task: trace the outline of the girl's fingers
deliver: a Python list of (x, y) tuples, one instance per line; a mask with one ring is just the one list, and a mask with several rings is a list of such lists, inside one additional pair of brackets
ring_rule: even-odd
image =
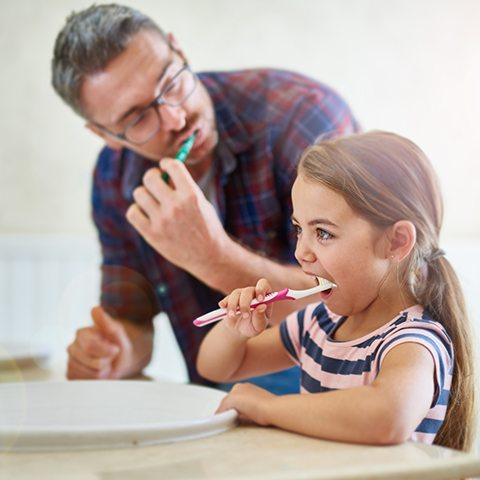
[(255, 289), (255, 295), (257, 299), (257, 300), (262, 301), (265, 297), (267, 294), (271, 292), (271, 287), (268, 281), (264, 278), (261, 278), (257, 283)]
[(228, 296), (226, 309), (228, 313), (227, 314), (229, 318), (235, 318), (241, 292), (241, 289), (236, 289)]
[(227, 306), (228, 298), (230, 296), (227, 296), (225, 297), (218, 302), (218, 304), (221, 308), (225, 308)]
[(240, 294), (239, 301), (239, 305), (240, 311), (242, 315), (242, 318), (246, 319), (250, 318), (251, 313), (251, 309), (250, 305), (255, 295), (255, 289), (252, 287), (247, 287), (242, 289)]
[(255, 309), (252, 315), (252, 326), (255, 331), (255, 332), (260, 333), (265, 329), (267, 322), (266, 316), (265, 315), (267, 307), (266, 305), (261, 305)]
[(265, 316), (267, 323), (268, 323), (272, 315), (273, 305), (274, 304), (269, 304), (266, 309), (265, 312)]

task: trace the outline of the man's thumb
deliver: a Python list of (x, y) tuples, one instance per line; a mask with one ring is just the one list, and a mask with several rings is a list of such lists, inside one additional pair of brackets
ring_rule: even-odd
[(120, 322), (113, 319), (101, 306), (97, 306), (91, 309), (91, 313), (94, 324), (102, 333), (108, 340), (122, 348), (125, 341), (125, 336), (126, 334)]

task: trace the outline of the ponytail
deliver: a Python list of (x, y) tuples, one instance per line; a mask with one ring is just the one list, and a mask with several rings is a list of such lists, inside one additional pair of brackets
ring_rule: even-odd
[(402, 219), (410, 220), (416, 227), (416, 243), (399, 276), (399, 287), (408, 287), (419, 303), (429, 311), (433, 319), (442, 324), (452, 340), (454, 351), (454, 364), (448, 405), (445, 419), (435, 438), (434, 443), (459, 450), (470, 450), (475, 432), (473, 337), (459, 281), (453, 269), (441, 250), (437, 248), (443, 217), (443, 205), (438, 179), (429, 160), (421, 149), (408, 139), (392, 133), (377, 131), (324, 141), (307, 149), (300, 160), (299, 171), (309, 179), (316, 181), (341, 194), (349, 205), (366, 219), (379, 227), (387, 227)]
[(458, 278), (449, 262), (443, 255), (442, 250), (435, 250), (427, 262), (427, 275), (423, 290), (417, 294), (419, 302), (426, 307), (434, 319), (440, 322), (444, 327), (452, 340), (455, 359), (449, 400), (445, 420), (436, 435), (434, 443), (440, 445), (454, 449), (467, 451), (471, 448), (475, 434), (474, 383), (474, 368), (473, 335), (468, 318), (464, 298)]

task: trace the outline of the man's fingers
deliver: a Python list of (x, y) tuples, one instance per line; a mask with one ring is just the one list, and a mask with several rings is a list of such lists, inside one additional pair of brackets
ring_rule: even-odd
[(161, 205), (144, 186), (140, 186), (135, 189), (133, 193), (133, 197), (135, 201), (143, 211), (150, 219)]
[(77, 379), (93, 379), (108, 378), (108, 370), (104, 370), (100, 371), (92, 369), (84, 365), (80, 362), (71, 356), (69, 356), (67, 367), (67, 378), (72, 380)]
[(107, 340), (96, 327), (88, 327), (77, 332), (77, 336), (75, 342), (89, 357), (99, 358), (112, 357), (118, 354), (120, 349), (117, 345)]
[(191, 191), (191, 190), (196, 191), (198, 188), (198, 186), (191, 176), (187, 169), (183, 163), (175, 159), (165, 158), (160, 161), (160, 165), (162, 170), (166, 172), (169, 176), (175, 190), (182, 192)]
[(125, 215), (127, 220), (141, 235), (145, 237), (149, 233), (150, 227), (150, 222), (147, 216), (135, 202), (128, 209)]
[(102, 332), (109, 341), (117, 345), (120, 349), (127, 348), (130, 341), (123, 326), (119, 321), (115, 320), (101, 307), (94, 307), (91, 312), (95, 326)]
[(110, 367), (112, 362), (112, 357), (92, 357), (81, 348), (77, 342), (75, 342), (69, 346), (67, 350), (69, 355), (86, 367), (98, 371), (103, 370)]
[(167, 199), (172, 190), (165, 182), (162, 178), (162, 175), (159, 168), (151, 168), (144, 174), (143, 179), (143, 183), (147, 191), (151, 194), (153, 198), (159, 202)]

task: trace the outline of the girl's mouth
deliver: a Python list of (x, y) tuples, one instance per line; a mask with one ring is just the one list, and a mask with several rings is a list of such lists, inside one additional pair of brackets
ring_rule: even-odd
[[(334, 289), (335, 288), (330, 288), (326, 290), (321, 291), (319, 295), (321, 296), (322, 300), (323, 301), (327, 300), (332, 294)], [(320, 277), (317, 276), (315, 277), (317, 285), (320, 285), (320, 283), (323, 279)]]
[(333, 292), (333, 288), (330, 288), (330, 289), (320, 292), (320, 295), (322, 299), (322, 301), (326, 301), (332, 294)]

